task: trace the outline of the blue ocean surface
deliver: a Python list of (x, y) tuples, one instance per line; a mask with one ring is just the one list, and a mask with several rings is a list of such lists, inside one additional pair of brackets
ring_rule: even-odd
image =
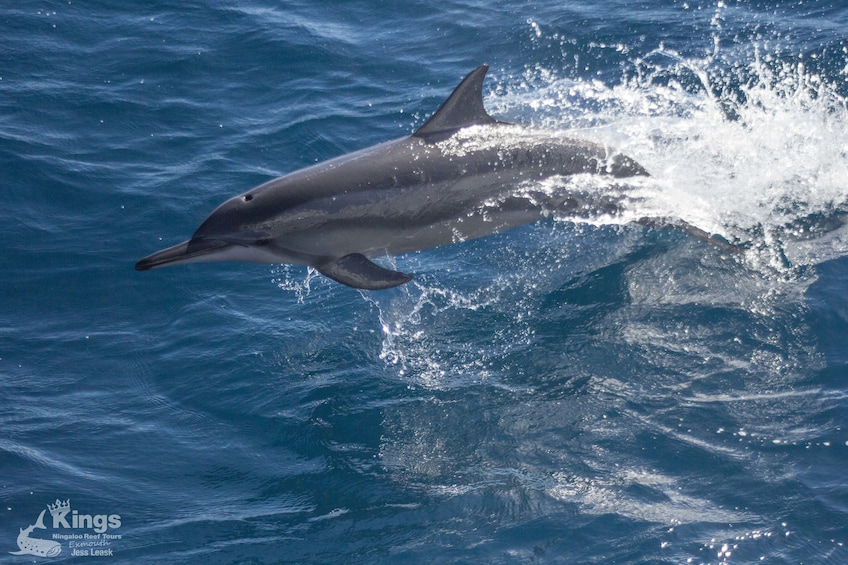
[[(502, 563), (637, 564), (848, 563), (848, 51), (848, 5), (844, 2), (732, 1), (353, 2), (242, 0), (172, 2), (40, 0), (0, 4), (0, 242), (0, 563)], [(467, 73), (484, 62), (491, 66), (484, 90), (486, 108), (499, 118), (601, 143), (633, 157), (652, 174), (628, 189), (633, 198), (625, 215), (582, 222), (556, 217), (485, 238), (380, 260), (416, 278), (396, 289), (369, 293), (342, 286), (303, 266), (221, 263), (189, 265), (140, 273), (132, 267), (139, 258), (186, 239), (218, 203), (278, 175), (415, 131)], [(642, 217), (675, 217), (746, 247), (735, 256), (679, 230), (649, 229), (632, 221)]]

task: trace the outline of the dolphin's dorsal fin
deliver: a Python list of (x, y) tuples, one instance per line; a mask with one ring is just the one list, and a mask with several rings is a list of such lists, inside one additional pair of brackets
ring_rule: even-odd
[(488, 70), (488, 65), (484, 64), (467, 75), (432, 117), (419, 128), (412, 136), (422, 137), (445, 132), (473, 125), (493, 124), (498, 122), (487, 113), (484, 107), (482, 93), (483, 80)]

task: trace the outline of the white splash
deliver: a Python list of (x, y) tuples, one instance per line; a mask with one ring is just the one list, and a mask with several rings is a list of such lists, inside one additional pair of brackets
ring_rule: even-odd
[(843, 227), (848, 209), (848, 102), (833, 83), (810, 71), (802, 61), (780, 62), (752, 44), (749, 63), (717, 71), (722, 66), (717, 52), (702, 60), (688, 60), (663, 47), (636, 61), (620, 84), (609, 86), (597, 81), (553, 79), (540, 89), (529, 89), (496, 99), (491, 105), (505, 114), (529, 114), (542, 127), (565, 130), (567, 135), (593, 140), (616, 148), (640, 162), (652, 175), (654, 190), (645, 192), (640, 207), (621, 219), (627, 221), (640, 216), (674, 216), (713, 233), (750, 244), (761, 252), (751, 259), (779, 267), (812, 265), (847, 253), (848, 238)]

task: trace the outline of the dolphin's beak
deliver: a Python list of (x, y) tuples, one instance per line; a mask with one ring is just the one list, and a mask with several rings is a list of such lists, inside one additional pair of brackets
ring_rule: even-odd
[(144, 271), (165, 266), (196, 262), (204, 262), (208, 256), (231, 246), (230, 244), (220, 240), (198, 238), (187, 241), (147, 256), (136, 263), (135, 267), (136, 271)]

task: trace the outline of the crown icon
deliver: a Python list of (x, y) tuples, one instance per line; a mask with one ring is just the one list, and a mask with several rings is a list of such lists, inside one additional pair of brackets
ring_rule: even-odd
[(69, 499), (63, 502), (58, 499), (54, 502), (56, 503), (46, 505), (53, 516), (60, 515), (64, 516), (66, 514), (70, 511), (70, 503)]

